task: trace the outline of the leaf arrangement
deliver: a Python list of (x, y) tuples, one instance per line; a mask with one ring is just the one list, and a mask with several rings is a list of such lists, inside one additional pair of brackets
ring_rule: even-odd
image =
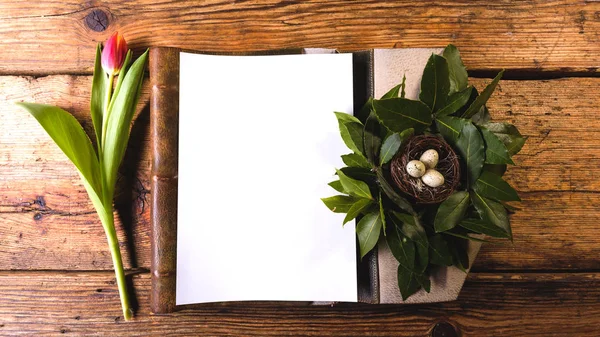
[[(398, 287), (404, 300), (422, 288), (429, 293), (431, 284), (429, 277), (436, 266), (455, 266), (466, 272), (469, 267), (469, 260), (466, 252), (468, 240), (483, 241), (482, 236), (513, 239), (508, 214), (514, 208), (505, 202), (520, 201), (516, 191), (502, 178), (508, 164), (515, 165), (511, 157), (520, 151), (526, 140), (512, 124), (492, 122), (486, 104), (502, 77), (502, 70), (481, 93), (468, 84), (467, 72), (456, 46), (448, 45), (441, 56), (432, 54), (424, 68), (419, 101), (405, 98), (405, 79), (379, 99), (370, 99), (356, 116), (335, 112), (343, 141), (352, 152), (341, 157), (346, 166), (336, 171), (339, 179), (328, 184), (341, 194), (321, 199), (332, 212), (346, 213), (343, 224), (358, 218), (356, 227), (361, 259), (372, 250), (383, 235), (392, 253), (399, 263), (398, 272)], [(439, 135), (457, 152), (462, 169), (461, 181), (456, 191), (441, 203), (424, 205), (411, 202), (409, 197), (396, 189), (389, 179), (389, 162), (400, 153), (410, 137), (421, 134)]]

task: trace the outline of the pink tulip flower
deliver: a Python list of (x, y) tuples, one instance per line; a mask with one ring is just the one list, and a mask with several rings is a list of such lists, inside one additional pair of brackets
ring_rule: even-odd
[(109, 75), (117, 75), (122, 67), (128, 51), (128, 47), (124, 37), (117, 32), (115, 32), (106, 42), (102, 51), (101, 60), (101, 64), (104, 71)]

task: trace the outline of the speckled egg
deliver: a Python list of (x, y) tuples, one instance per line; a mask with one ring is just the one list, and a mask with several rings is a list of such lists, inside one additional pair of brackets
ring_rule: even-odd
[(426, 172), (426, 168), (424, 164), (421, 161), (417, 160), (413, 160), (407, 163), (406, 169), (409, 175), (416, 178), (422, 177), (425, 173)]
[(426, 151), (421, 155), (420, 160), (426, 167), (426, 168), (431, 169), (435, 168), (438, 163), (439, 157), (438, 153), (435, 149), (430, 149)]
[(428, 169), (425, 173), (421, 178), (424, 184), (428, 186), (433, 188), (438, 187), (444, 184), (445, 179), (441, 173), (434, 169)]

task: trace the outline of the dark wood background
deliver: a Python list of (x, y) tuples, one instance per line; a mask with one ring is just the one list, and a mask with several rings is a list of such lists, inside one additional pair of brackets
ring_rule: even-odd
[[(600, 89), (600, 1), (571, 0), (479, 1), (366, 0), (346, 1), (309, 0), (305, 1), (148, 1), (13, 0), (0, 2), (0, 335), (69, 335), (146, 336), (150, 335), (255, 336), (470, 336), (599, 336), (600, 332)], [(252, 303), (211, 304), (165, 316), (151, 315), (148, 305), (150, 284), (148, 108), (149, 88), (146, 84), (119, 181), (119, 192), (115, 201), (121, 247), (139, 307), (135, 321), (123, 322), (109, 253), (102, 227), (74, 168), (31, 116), (11, 104), (23, 100), (57, 105), (73, 113), (90, 132), (89, 97), (95, 46), (119, 29), (137, 54), (149, 46), (170, 46), (209, 51), (244, 51), (298, 47), (328, 47), (347, 51), (371, 48), (412, 47), (442, 47), (451, 42), (459, 47), (474, 84), (484, 86), (501, 67), (508, 72), (488, 104), (494, 119), (513, 122), (529, 139), (507, 176), (523, 197), (522, 210), (513, 216), (514, 245), (484, 246), (457, 301), (423, 306), (343, 304), (332, 307), (310, 307), (302, 304)]]

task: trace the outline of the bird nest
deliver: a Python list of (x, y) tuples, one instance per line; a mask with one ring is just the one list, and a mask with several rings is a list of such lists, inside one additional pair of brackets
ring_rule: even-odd
[[(442, 202), (452, 194), (458, 185), (460, 180), (460, 167), (457, 155), (453, 150), (442, 138), (430, 135), (422, 135), (411, 137), (402, 152), (397, 154), (391, 163), (390, 168), (392, 179), (400, 190), (414, 198), (417, 203), (426, 204), (430, 204)], [(433, 149), (437, 151), (439, 155), (439, 160), (435, 169), (444, 176), (444, 184), (434, 188), (428, 186), (423, 183), (420, 178), (411, 177), (407, 172), (406, 167), (409, 161), (419, 159), (423, 153), (429, 149)]]

